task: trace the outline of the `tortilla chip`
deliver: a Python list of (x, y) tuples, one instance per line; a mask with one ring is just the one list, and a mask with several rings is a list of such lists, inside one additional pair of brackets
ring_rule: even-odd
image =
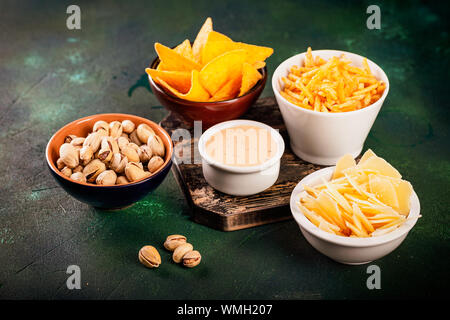
[(241, 86), (242, 74), (236, 76), (232, 79), (229, 80), (223, 87), (218, 90), (214, 96), (210, 98), (210, 101), (222, 101), (231, 99), (236, 98), (236, 97), (239, 92)]
[(202, 49), (206, 42), (209, 34), (213, 29), (213, 25), (212, 20), (210, 17), (208, 17), (201, 28), (192, 46), (193, 55), (196, 62), (200, 62), (201, 60), (201, 53)]
[(229, 51), (213, 59), (200, 70), (200, 81), (204, 88), (209, 92), (211, 96), (215, 95), (217, 91), (231, 79), (233, 79), (242, 72), (242, 65), (246, 57), (246, 51), (241, 49), (237, 50)]
[(161, 71), (167, 70), (167, 69), (164, 65), (164, 63), (160, 61), (160, 62), (157, 67), (156, 70)]
[[(201, 56), (201, 61), (202, 65), (205, 65), (212, 60), (218, 56), (226, 52), (233, 50), (235, 50), (233, 41), (222, 41), (224, 40), (218, 41), (210, 40), (210, 37), (208, 37), (208, 40), (203, 48)], [(210, 36), (212, 33), (211, 31)]]
[(174, 51), (186, 58), (190, 60), (195, 61), (191, 45), (189, 40), (187, 38), (186, 40), (176, 47), (175, 47)]
[(253, 62), (253, 66), (257, 69), (260, 69), (265, 67), (266, 65), (267, 64), (263, 61), (258, 61), (254, 63)]
[(227, 36), (223, 34), (213, 30), (208, 34), (207, 41), (226, 41), (233, 42), (233, 40)]
[(184, 71), (199, 70), (201, 69), (201, 65), (191, 60), (186, 58), (177, 52), (173, 49), (167, 47), (159, 43), (155, 43), (155, 49), (160, 59), (164, 65), (164, 68), (171, 71)]
[(191, 84), (191, 73), (187, 71), (163, 71), (155, 69), (147, 68), (145, 70), (152, 78), (157, 83), (161, 84), (157, 79), (161, 79), (172, 87), (181, 93), (185, 94), (190, 90)]
[(239, 96), (241, 96), (250, 90), (262, 77), (262, 76), (254, 66), (248, 63), (244, 63), (243, 65), (242, 72), (242, 79), (241, 86), (239, 94)]
[(253, 64), (259, 61), (264, 61), (270, 56), (273, 54), (273, 49), (269, 47), (260, 46), (248, 44), (240, 42), (235, 42), (235, 49), (243, 49), (247, 51), (247, 57), (246, 62)]
[(204, 89), (199, 80), (199, 71), (193, 69), (192, 73), (190, 90), (185, 94), (183, 94), (171, 86), (163, 80), (161, 78), (157, 78), (160, 83), (168, 90), (177, 97), (181, 99), (200, 102), (204, 101), (208, 101), (210, 97), (209, 93)]

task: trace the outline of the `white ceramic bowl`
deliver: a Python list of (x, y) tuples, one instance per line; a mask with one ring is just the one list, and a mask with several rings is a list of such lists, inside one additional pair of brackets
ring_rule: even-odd
[[(370, 68), (375, 77), (386, 84), (386, 88), (380, 99), (371, 105), (360, 110), (340, 113), (326, 113), (313, 111), (294, 105), (279, 94), (283, 86), (281, 78), (287, 76), (288, 72), (293, 65), (303, 65), (306, 53), (301, 53), (290, 58), (281, 63), (275, 71), (272, 78), (272, 87), (290, 138), (291, 148), (296, 155), (308, 162), (323, 165), (334, 165), (341, 156), (348, 153), (356, 158), (361, 152), (366, 138), (389, 91), (389, 81), (383, 70), (378, 65), (367, 59)], [(363, 57), (352, 53), (334, 50), (318, 50), (313, 52), (313, 56), (319, 56), (327, 60), (334, 56), (339, 56), (343, 54), (352, 61), (352, 65), (362, 67)]]
[(327, 181), (331, 179), (335, 167), (328, 167), (317, 171), (307, 176), (299, 182), (292, 192), (290, 200), (290, 208), (293, 216), (306, 240), (316, 249), (320, 252), (334, 260), (341, 263), (355, 265), (368, 263), (372, 261), (380, 258), (390, 253), (400, 245), (406, 237), (408, 233), (415, 224), (420, 214), (420, 203), (415, 191), (411, 196), (411, 209), (407, 220), (400, 227), (393, 231), (382, 236), (363, 238), (353, 238), (334, 235), (320, 229), (310, 222), (299, 209), (297, 204), (300, 198), (301, 194), (305, 192), (302, 185), (307, 185), (312, 186), (322, 183), (322, 178)]
[[(269, 126), (260, 122), (248, 120), (232, 120), (217, 124), (205, 131), (199, 140), (198, 146), (200, 154), (202, 158), (202, 168), (205, 179), (212, 187), (224, 193), (239, 196), (243, 196), (255, 194), (265, 190), (274, 184), (278, 177), (280, 165), (280, 159), (284, 152), (285, 145), (282, 137), (276, 130)], [(242, 167), (227, 165), (216, 161), (209, 156), (206, 151), (205, 145), (211, 136), (222, 129), (234, 127), (239, 125), (249, 125), (263, 128), (269, 131), (277, 145), (277, 151), (276, 155), (267, 161), (259, 165)]]

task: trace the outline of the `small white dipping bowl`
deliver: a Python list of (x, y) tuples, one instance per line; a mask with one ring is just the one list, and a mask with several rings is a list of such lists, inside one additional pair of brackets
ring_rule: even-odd
[(299, 182), (292, 192), (290, 200), (290, 208), (293, 216), (306, 240), (316, 249), (323, 254), (340, 263), (354, 265), (365, 264), (377, 259), (381, 258), (390, 253), (400, 245), (406, 237), (408, 233), (415, 224), (420, 214), (420, 203), (417, 195), (414, 191), (411, 196), (411, 209), (407, 219), (402, 225), (392, 232), (380, 236), (364, 238), (354, 238), (335, 235), (322, 230), (317, 227), (307, 219), (298, 207), (298, 203), (301, 195), (305, 192), (302, 185), (314, 186), (322, 183), (322, 178), (329, 182), (336, 167), (328, 167), (317, 171), (307, 176)]
[[(367, 59), (371, 71), (377, 79), (385, 83), (386, 87), (380, 99), (371, 105), (359, 110), (339, 113), (328, 113), (312, 111), (295, 105), (281, 96), (280, 91), (284, 86), (281, 78), (287, 76), (290, 69), (293, 65), (304, 65), (305, 53), (301, 53), (290, 58), (281, 63), (275, 71), (272, 78), (272, 88), (286, 126), (290, 139), (291, 148), (296, 155), (306, 161), (321, 165), (334, 165), (342, 155), (349, 153), (355, 158), (359, 155), (369, 132), (389, 91), (389, 82), (385, 73), (378, 65)], [(354, 66), (362, 67), (363, 57), (352, 53), (334, 50), (315, 50), (312, 55), (328, 60), (334, 56), (340, 57), (343, 53), (350, 60)]]
[[(280, 160), (284, 152), (285, 145), (282, 137), (275, 129), (263, 123), (249, 120), (232, 120), (217, 124), (205, 131), (200, 138), (198, 146), (202, 161), (202, 168), (205, 179), (213, 188), (227, 194), (239, 196), (245, 196), (255, 194), (265, 190), (274, 184), (278, 177), (280, 165)], [(277, 151), (276, 155), (260, 165), (242, 167), (227, 165), (216, 161), (209, 156), (206, 151), (206, 143), (212, 135), (223, 129), (243, 125), (260, 127), (269, 131), (277, 145)]]

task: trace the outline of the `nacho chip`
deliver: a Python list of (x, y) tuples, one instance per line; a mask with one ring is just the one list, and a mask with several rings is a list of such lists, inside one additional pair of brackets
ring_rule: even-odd
[(210, 17), (208, 17), (201, 28), (193, 44), (192, 49), (195, 61), (200, 63), (201, 59), (201, 53), (202, 49), (206, 42), (209, 34), (213, 29), (213, 25), (212, 20)]
[(246, 62), (250, 63), (251, 64), (255, 63), (259, 61), (263, 61), (273, 54), (273, 49), (269, 47), (260, 46), (239, 42), (235, 42), (234, 45), (235, 45), (235, 49), (243, 49), (247, 51), (247, 57)]
[(253, 63), (253, 65), (256, 69), (260, 69), (265, 67), (266, 65), (267, 64), (263, 61), (257, 61)]
[(157, 79), (161, 79), (179, 92), (184, 94), (188, 92), (191, 86), (191, 73), (187, 71), (163, 71), (155, 69), (147, 68), (145, 70), (152, 78), (155, 82), (160, 83)]
[(237, 76), (229, 80), (223, 87), (218, 90), (214, 96), (210, 98), (210, 101), (220, 101), (229, 100), (235, 98), (239, 92), (241, 86), (242, 76)]
[(187, 38), (186, 40), (176, 47), (175, 47), (174, 51), (186, 58), (190, 60), (195, 61), (191, 45), (189, 40)]
[(204, 89), (199, 80), (199, 72), (193, 69), (191, 79), (191, 86), (189, 91), (185, 94), (183, 94), (171, 86), (166, 82), (160, 78), (157, 78), (160, 83), (163, 86), (173, 94), (181, 99), (200, 102), (204, 101), (208, 101), (210, 97), (209, 93)]
[(173, 49), (167, 47), (159, 43), (155, 43), (155, 49), (160, 59), (164, 65), (164, 68), (171, 71), (184, 71), (199, 70), (201, 69), (201, 65), (191, 60), (186, 58), (177, 52)]
[(211, 96), (214, 96), (218, 90), (230, 80), (238, 76), (242, 71), (242, 66), (246, 56), (246, 51), (241, 49), (237, 50), (229, 51), (213, 59), (200, 70), (200, 81), (204, 88), (209, 92)]
[(234, 42), (226, 41), (210, 41), (208, 40), (203, 48), (201, 56), (201, 62), (204, 66), (205, 65), (212, 60), (218, 56), (219, 56), (226, 52), (230, 51), (235, 50)]
[(242, 79), (241, 86), (239, 94), (239, 96), (241, 96), (250, 90), (262, 77), (262, 76), (254, 66), (250, 64), (245, 62), (243, 65), (242, 74)]

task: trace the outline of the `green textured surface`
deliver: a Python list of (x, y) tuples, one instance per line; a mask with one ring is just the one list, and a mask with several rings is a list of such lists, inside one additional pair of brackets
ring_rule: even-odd
[[(62, 1), (1, 1), (0, 7), (0, 164), (0, 298), (19, 299), (39, 298), (92, 299), (242, 299), (250, 298), (303, 299), (397, 298), (448, 297), (449, 277), (449, 212), (450, 160), (448, 94), (448, 73), (450, 58), (448, 5), (444, 2), (381, 2), (382, 30), (366, 29), (366, 8), (372, 2), (326, 1), (299, 2), (259, 1), (243, 4), (239, 1), (165, 1), (79, 1), (82, 13), (82, 31), (69, 31), (65, 25), (67, 4)], [(45, 164), (44, 149), (53, 132), (68, 122), (94, 113), (109, 112), (130, 113), (160, 121), (166, 113), (149, 90), (143, 70), (155, 56), (152, 44), (156, 41), (171, 46), (193, 37), (207, 16), (213, 17), (215, 29), (237, 40), (274, 47), (275, 53), (268, 61), (269, 76), (280, 62), (310, 45), (314, 49), (337, 49), (354, 52), (366, 56), (381, 66), (390, 78), (391, 90), (365, 144), (390, 162), (412, 183), (421, 201), (422, 217), (401, 246), (391, 254), (375, 262), (381, 269), (381, 290), (366, 289), (367, 266), (347, 266), (336, 263), (314, 250), (303, 237), (293, 220), (230, 233), (217, 231), (190, 221), (188, 207), (171, 173), (156, 191), (131, 208), (116, 212), (98, 211), (69, 197), (51, 177)], [(185, 234), (203, 256), (202, 265), (191, 270), (175, 265), (162, 247), (165, 236), (173, 233)], [(149, 270), (138, 263), (137, 254), (140, 246), (153, 243), (160, 251), (163, 262), (159, 269)], [(66, 287), (66, 267), (72, 263), (81, 267), (82, 289), (69, 291)], [(273, 95), (269, 81), (262, 96)]]

